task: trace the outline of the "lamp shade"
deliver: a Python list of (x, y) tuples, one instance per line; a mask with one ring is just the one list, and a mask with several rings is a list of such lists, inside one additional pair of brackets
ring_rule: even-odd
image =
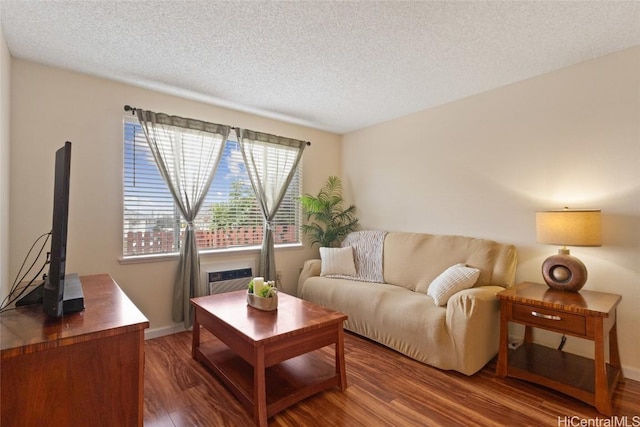
[(537, 242), (542, 243), (564, 246), (601, 246), (601, 210), (572, 210), (566, 209), (555, 211), (544, 211), (536, 213), (536, 226)]

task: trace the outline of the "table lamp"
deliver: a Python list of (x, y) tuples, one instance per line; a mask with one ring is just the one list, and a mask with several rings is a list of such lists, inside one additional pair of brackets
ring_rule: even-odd
[(542, 211), (536, 213), (536, 226), (537, 242), (563, 246), (558, 251), (558, 255), (553, 255), (546, 259), (541, 267), (544, 280), (550, 288), (565, 291), (577, 292), (583, 287), (587, 280), (587, 270), (583, 262), (571, 255), (566, 246), (601, 246), (601, 210), (572, 210), (567, 207), (562, 210), (552, 211)]

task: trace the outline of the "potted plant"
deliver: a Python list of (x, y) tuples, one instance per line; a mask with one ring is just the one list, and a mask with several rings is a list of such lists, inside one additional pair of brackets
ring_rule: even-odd
[(336, 176), (330, 176), (324, 186), (316, 196), (306, 194), (300, 198), (301, 205), (305, 215), (307, 223), (302, 225), (302, 231), (308, 237), (311, 244), (318, 244), (322, 247), (328, 247), (337, 246), (346, 235), (358, 228), (358, 220), (355, 216), (355, 206), (351, 205), (344, 210), (343, 205), (342, 188), (340, 178)]
[(278, 308), (278, 300), (277, 289), (274, 281), (266, 281), (261, 277), (255, 277), (248, 283), (247, 300), (248, 305), (257, 309), (265, 311), (272, 311)]

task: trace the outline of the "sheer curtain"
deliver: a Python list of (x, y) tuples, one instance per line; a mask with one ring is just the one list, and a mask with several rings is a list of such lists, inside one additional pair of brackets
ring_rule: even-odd
[(183, 321), (186, 329), (193, 324), (193, 313), (189, 298), (205, 295), (207, 291), (200, 285), (200, 261), (193, 222), (203, 202), (217, 168), (230, 131), (230, 126), (216, 124), (137, 109), (136, 113), (150, 147), (159, 170), (168, 187), (179, 210), (186, 223), (186, 228), (181, 246), (178, 271), (174, 288), (172, 317), (175, 322)]
[(259, 275), (268, 280), (275, 280), (276, 276), (274, 243), (273, 234), (273, 220), (283, 199), (307, 144), (306, 142), (253, 131), (245, 129), (235, 129), (241, 149), (246, 168), (261, 209), (265, 222), (259, 268)]

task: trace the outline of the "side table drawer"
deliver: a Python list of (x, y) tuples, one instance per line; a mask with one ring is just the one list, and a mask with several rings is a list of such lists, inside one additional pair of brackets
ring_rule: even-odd
[(518, 321), (530, 325), (572, 334), (577, 335), (586, 335), (586, 321), (585, 317), (581, 315), (552, 310), (528, 305), (514, 304), (512, 307), (512, 317), (514, 321)]

